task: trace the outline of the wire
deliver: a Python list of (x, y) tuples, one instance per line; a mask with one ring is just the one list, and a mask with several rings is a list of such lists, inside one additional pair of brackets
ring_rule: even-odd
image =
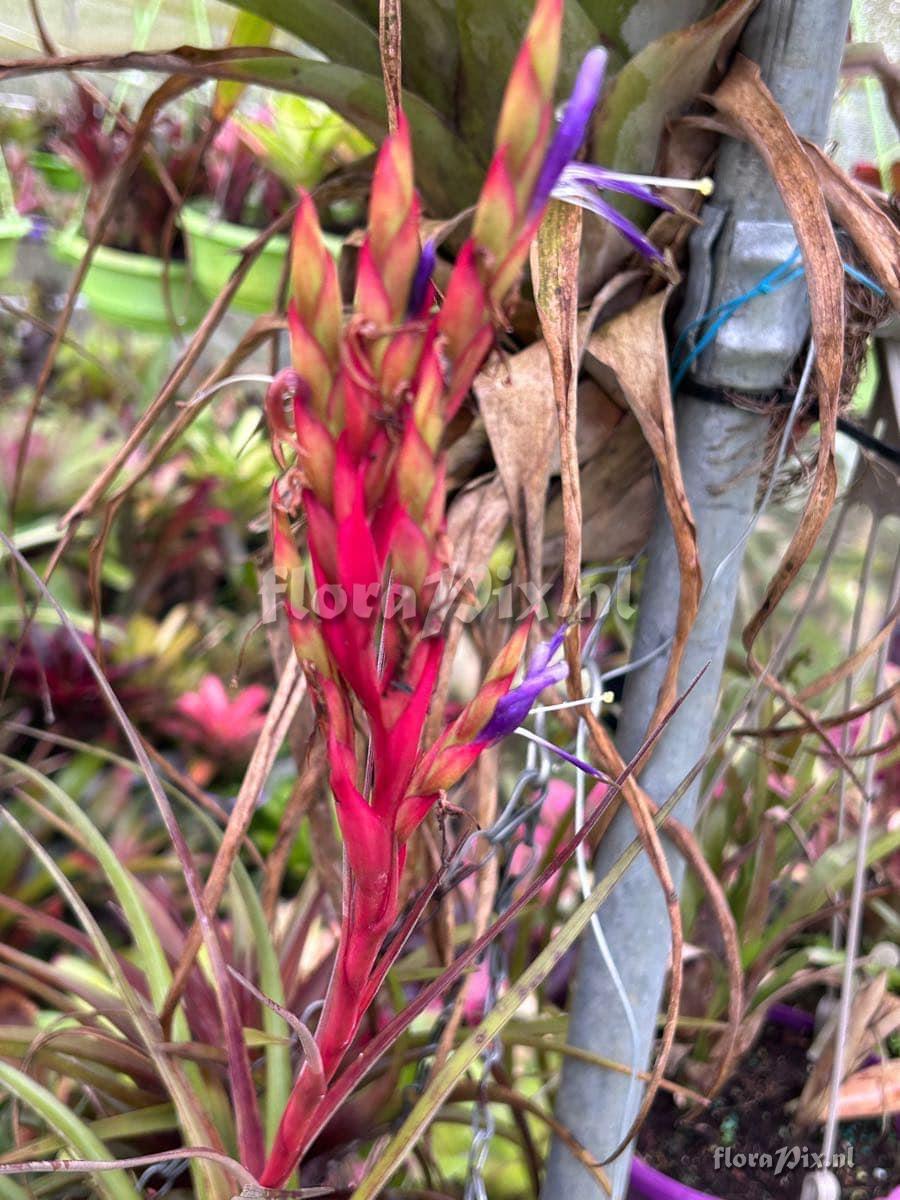
[[(834, 1039), (833, 1066), (830, 1084), (827, 1116), (823, 1137), (823, 1160), (826, 1165), (833, 1161), (838, 1129), (838, 1101), (845, 1068), (847, 1041), (854, 996), (854, 977), (860, 942), (862, 918), (865, 904), (865, 881), (868, 863), (868, 843), (871, 821), (874, 775), (877, 759), (874, 754), (867, 758), (858, 822), (855, 867), (848, 920), (839, 1009)], [(889, 653), (889, 643), (885, 642), (880, 649), (876, 660), (873, 687), (876, 696), (881, 691)], [(887, 706), (883, 703), (871, 713), (868, 742), (869, 746), (877, 746)], [(900, 554), (895, 561), (886, 609), (889, 613), (896, 603), (900, 578)]]
[(273, 382), (274, 376), (266, 374), (237, 374), (228, 376), (196, 394), (189, 400), (182, 402), (179, 407), (188, 408), (197, 406), (221, 390), (229, 386), (242, 383), (259, 383), (268, 385)]
[[(671, 361), (673, 393), (678, 390), (691, 366), (710, 345), (722, 327), (745, 306), (758, 296), (771, 294), (804, 276), (806, 271), (800, 260), (800, 249), (796, 248), (790, 257), (766, 274), (751, 288), (730, 300), (724, 302), (693, 320), (682, 330), (672, 350)], [(878, 296), (884, 297), (886, 293), (878, 283), (856, 267), (844, 262), (843, 269), (849, 277), (867, 287)], [(691, 342), (691, 334), (700, 329), (704, 330), (696, 342)]]

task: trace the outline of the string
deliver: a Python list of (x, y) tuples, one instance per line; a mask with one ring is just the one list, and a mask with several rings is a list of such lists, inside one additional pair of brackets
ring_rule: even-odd
[[(768, 272), (752, 288), (708, 311), (689, 323), (681, 332), (673, 348), (671, 356), (672, 388), (673, 393), (679, 389), (690, 367), (709, 346), (727, 321), (758, 296), (771, 294), (804, 276), (806, 270), (800, 261), (800, 251), (798, 247), (785, 261)], [(852, 264), (842, 263), (845, 273), (855, 281), (862, 284), (881, 297), (885, 295), (884, 288)], [(703, 329), (696, 341), (691, 342), (692, 334)]]

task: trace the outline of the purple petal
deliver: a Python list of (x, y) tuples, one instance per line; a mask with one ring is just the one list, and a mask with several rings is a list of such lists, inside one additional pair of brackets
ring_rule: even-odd
[(565, 661), (534, 671), (530, 668), (528, 673), (519, 686), (512, 689), (500, 699), (490, 720), (478, 735), (478, 741), (488, 745), (500, 740), (517, 728), (528, 715), (536, 699), (546, 687), (562, 682), (568, 676), (568, 667)]
[(538, 740), (540, 744), (562, 759), (586, 773), (599, 780), (611, 783), (610, 777), (598, 769), (548, 740), (543, 738), (537, 738), (534, 734), (530, 735), (533, 740)]
[(662, 260), (663, 256), (656, 246), (627, 218), (619, 212), (592, 189), (572, 185), (561, 188), (555, 193), (558, 198), (585, 208), (611, 224), (637, 249), (646, 257), (655, 260)]
[(564, 624), (557, 630), (552, 639), (541, 643), (534, 652), (529, 662), (526, 672), (527, 677), (536, 672), (542, 671), (551, 661), (561, 646), (568, 627)]
[(428, 238), (423, 244), (418, 265), (411, 286), (407, 309), (407, 315), (411, 317), (418, 316), (426, 303), (428, 298), (428, 288), (436, 261), (436, 248), (434, 242)]
[(546, 203), (565, 166), (572, 160), (583, 142), (588, 123), (597, 101), (604, 78), (608, 53), (601, 47), (596, 47), (588, 53), (582, 63), (561, 121), (547, 152), (531, 199), (531, 212), (536, 213)]
[(673, 206), (645, 185), (622, 179), (613, 171), (598, 165), (581, 162), (572, 162), (566, 166), (561, 174), (558, 186), (563, 187), (570, 183), (580, 186), (587, 186), (629, 195), (643, 202), (667, 211), (673, 211)]

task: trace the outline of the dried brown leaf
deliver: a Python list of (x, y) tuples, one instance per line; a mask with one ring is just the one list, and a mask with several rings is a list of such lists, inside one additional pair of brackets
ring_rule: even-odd
[(541, 554), (547, 487), (558, 444), (555, 409), (547, 354), (542, 342), (537, 342), (506, 361), (494, 360), (476, 379), (474, 388), (512, 521), (518, 557), (525, 577), (540, 586)]
[[(652, 470), (653, 457), (636, 418), (610, 403), (609, 421), (602, 428), (600, 415), (595, 416), (591, 441), (596, 448), (581, 468), (581, 491), (583, 499), (583, 559), (587, 562), (609, 563), (621, 558), (629, 558), (638, 552), (648, 539), (654, 517), (657, 490)], [(545, 519), (544, 561), (547, 571), (553, 571), (562, 564), (563, 530), (562, 496), (557, 495), (548, 504)], [(579, 424), (580, 449), (588, 439), (582, 436), (585, 388), (583, 382), (580, 389)]]
[(836, 222), (845, 229), (868, 264), (873, 274), (888, 294), (895, 308), (900, 310), (900, 230), (864, 189), (835, 163), (814, 143), (804, 140), (803, 144), (815, 170), (829, 209)]
[[(876, 1030), (886, 1030), (881, 1036), (886, 1036), (895, 1028), (900, 1027), (900, 1000), (887, 993), (887, 975), (883, 972), (857, 989), (852, 1001), (849, 1024), (843, 1046), (844, 1076), (851, 1074), (879, 1044)], [(796, 1120), (802, 1127), (810, 1127), (826, 1119), (834, 1060), (835, 1036), (837, 1017), (836, 1012), (817, 1039), (823, 1048), (807, 1078), (796, 1111)]]
[(844, 1081), (838, 1093), (838, 1119), (844, 1121), (871, 1118), (882, 1118), (900, 1111), (900, 1059), (889, 1059), (866, 1067)]
[(389, 132), (396, 133), (402, 97), (401, 80), (401, 7), (400, 0), (379, 0), (379, 44), (386, 100)]
[(834, 502), (837, 480), (834, 452), (844, 345), (844, 283), (842, 262), (818, 174), (805, 149), (762, 80), (758, 66), (739, 54), (731, 70), (712, 98), (712, 103), (740, 135), (751, 142), (766, 162), (794, 226), (805, 264), (816, 358), (820, 435), (815, 475), (805, 509), (763, 601), (744, 631), (744, 644), (753, 663), (752, 648), (758, 634), (802, 567), (823, 527)]
[(588, 348), (594, 359), (611, 373), (610, 387), (620, 389), (625, 401), (638, 420), (659, 469), (666, 508), (673, 528), (679, 564), (680, 584), (677, 623), (668, 665), (650, 727), (655, 725), (674, 700), (679, 669), (687, 638), (695, 620), (701, 596), (702, 580), (694, 519), (685, 489), (678, 457), (663, 318), (669, 289), (645, 299), (601, 328), (591, 339)]
[(580, 601), (581, 535), (582, 516), (577, 438), (578, 367), (580, 358), (578, 328), (578, 270), (582, 225), (581, 208), (553, 200), (547, 210), (531, 249), (531, 270), (537, 308), (550, 365), (559, 436), (564, 534), (562, 595), (560, 613), (564, 618), (574, 614)]

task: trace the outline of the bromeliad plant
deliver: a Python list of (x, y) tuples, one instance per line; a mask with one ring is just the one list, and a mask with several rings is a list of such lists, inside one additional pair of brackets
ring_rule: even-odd
[[(602, 80), (606, 54), (596, 49), (586, 57), (560, 125), (554, 129), (554, 89), (559, 61), (563, 0), (539, 0), (504, 96), (493, 159), (476, 209), (472, 232), (457, 258), (441, 304), (431, 282), (435, 248), (420, 244), (420, 206), (413, 183), (409, 129), (404, 117), (381, 148), (373, 181), (367, 236), (361, 251), (353, 312), (344, 327), (336, 267), (323, 243), (311, 197), (302, 195), (294, 231), (289, 321), (293, 366), (276, 377), (266, 399), (275, 456), (285, 473), (272, 492), (272, 531), (276, 572), (286, 583), (286, 615), (293, 643), (317, 699), (346, 859), (340, 946), (316, 1033), (320, 1064), (302, 1066), (260, 1182), (269, 1188), (282, 1185), (305, 1150), (320, 1103), (391, 963), (386, 938), (398, 915), (398, 893), (409, 839), (438, 800), (460, 779), (484, 749), (518, 726), (542, 690), (566, 677), (567, 667), (557, 660), (562, 634), (536, 649), (519, 686), (512, 686), (529, 630), (522, 624), (493, 663), (477, 695), (428, 747), (422, 736), (445, 646), (445, 636), (428, 622), (451, 557), (444, 531), (445, 489), (443, 435), (495, 340), (495, 323), (524, 263), (553, 189), (587, 204), (598, 181), (654, 200), (644, 186), (603, 173), (602, 182), (569, 165), (581, 146)], [(308, 578), (291, 523), (296, 516), (304, 521), (312, 579)]]
[[(194, 145), (195, 133), (181, 120), (169, 116), (155, 124), (151, 143), (134, 172), (128, 189), (102, 236), (102, 245), (159, 258), (164, 250), (163, 238), (167, 220), (189, 185), (201, 190), (206, 186), (203, 177), (196, 172)], [(126, 124), (120, 119), (110, 123), (103, 108), (84, 86), (78, 85), (65, 111), (59, 132), (51, 147), (74, 167), (85, 182), (87, 195), (83, 221), (86, 234), (92, 235), (102, 211), (107, 191), (127, 152), (129, 137)], [(181, 256), (182, 248), (178, 244), (175, 257)]]

